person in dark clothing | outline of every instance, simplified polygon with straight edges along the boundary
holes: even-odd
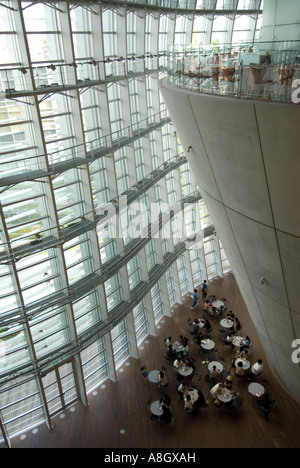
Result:
[[[207,284],[205,279],[201,284],[202,292],[202,298],[204,299],[207,295]]]
[[[160,418],[163,421],[167,424],[170,424],[172,421],[173,417],[171,412],[169,408],[164,404],[162,407],[162,414]]]
[[[161,397],[160,402],[161,405],[167,405],[165,406],[169,407],[171,403],[171,399],[169,395],[167,394],[165,394]]]
[[[197,408],[201,408],[206,407],[206,402],[203,394],[199,389],[198,391],[198,399],[195,401],[194,406]]]

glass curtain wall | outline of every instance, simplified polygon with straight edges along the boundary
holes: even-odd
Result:
[[[51,427],[51,418],[76,400],[86,404],[89,393],[107,378],[114,379],[116,370],[129,356],[138,356],[138,347],[165,313],[170,315],[172,305],[201,281],[230,269],[225,253],[216,235],[205,238],[203,245],[188,251],[184,241],[198,229],[213,228],[209,215],[203,202],[158,88],[158,80],[165,76],[168,45],[175,44],[207,44],[213,41],[249,40],[257,34],[261,16],[261,1],[228,1],[168,2],[151,10],[122,4],[114,6],[103,2],[54,2],[10,0],[0,2],[1,51],[0,58],[0,282],[0,437],[8,446],[10,437],[44,421]],[[181,217],[158,217],[157,213],[170,215],[169,207],[182,206],[187,202]]]

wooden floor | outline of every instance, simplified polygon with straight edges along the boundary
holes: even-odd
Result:
[[[276,401],[268,421],[266,421],[247,392],[248,382],[241,382],[234,377],[234,389],[243,396],[243,406],[235,416],[217,409],[211,404],[194,415],[184,414],[183,405],[176,392],[177,384],[171,364],[164,358],[165,348],[162,340],[169,335],[176,338],[181,334],[191,337],[187,320],[194,315],[202,316],[202,307],[197,314],[190,311],[191,301],[190,294],[183,299],[183,305],[178,305],[173,308],[172,317],[163,317],[157,329],[157,337],[148,337],[140,348],[140,359],[129,359],[118,372],[118,382],[106,381],[105,388],[99,387],[94,394],[89,395],[89,406],[85,407],[79,402],[65,411],[62,419],[59,415],[53,419],[53,429],[49,430],[45,425],[40,425],[34,433],[30,430],[21,437],[14,437],[11,442],[14,448],[178,448],[300,448],[299,422],[300,418],[300,407],[283,389],[269,368],[262,346],[253,328],[252,323],[236,285],[233,275],[229,273],[223,279],[218,278],[209,283],[209,294],[214,294],[218,297],[226,297],[229,307],[240,319],[243,324],[243,335],[248,334],[254,342],[254,346],[251,363],[261,357],[266,363],[263,377],[268,380],[271,392]],[[170,384],[167,390],[172,399],[171,410],[175,418],[175,426],[150,421],[146,411],[148,399],[157,400],[162,392],[153,384],[142,378],[139,371],[141,365],[145,365],[149,371],[163,366],[167,368]],[[195,358],[197,366],[195,374],[201,378],[197,386],[204,393],[205,397],[209,397],[209,387],[205,380],[205,371],[198,345],[190,344],[191,356]],[[230,367],[231,350],[222,351],[218,334],[219,324],[212,322],[214,327],[213,338],[219,351],[214,360],[223,360],[226,368]]]

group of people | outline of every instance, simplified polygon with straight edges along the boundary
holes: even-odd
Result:
[[[236,350],[231,360],[231,365],[234,370],[234,375],[214,365],[210,367],[207,382],[211,383],[209,393],[214,407],[220,408],[224,406],[228,409],[234,411],[242,406],[242,399],[240,394],[233,390],[233,379],[245,379],[252,381],[261,375],[264,365],[261,359],[250,365],[248,353],[252,345],[250,337],[246,335],[243,339],[239,338],[239,345],[233,341],[237,333],[241,328],[240,321],[231,310],[226,315],[226,319],[232,321],[232,326],[223,332],[228,335],[223,338],[223,344],[230,346],[232,350]],[[191,376],[196,368],[195,360],[190,357],[189,341],[187,337],[180,335],[178,339],[174,340],[171,335],[164,339],[166,350],[165,356],[172,364],[176,379],[180,382],[177,388],[177,393],[183,401],[184,410],[188,413],[194,413],[198,408],[206,407],[207,403],[202,392],[188,383],[183,370],[192,369]],[[189,332],[193,338],[193,343],[200,344],[202,339],[207,338],[213,327],[207,317],[188,319],[191,328]],[[170,409],[171,399],[169,395],[164,394],[160,401],[161,420],[168,424],[172,423],[174,419]],[[203,310],[204,314],[216,301],[216,295],[207,297],[207,284],[205,280],[201,285],[202,297],[204,304]],[[166,369],[162,368],[157,377],[159,388],[165,389],[169,384]],[[270,409],[269,401],[267,397],[262,396],[257,402],[260,407]],[[192,310],[199,304],[198,290],[194,288]],[[222,391],[228,396],[228,401],[218,397]],[[223,305],[220,315],[221,317],[227,309]],[[267,401],[266,406],[263,400]]]

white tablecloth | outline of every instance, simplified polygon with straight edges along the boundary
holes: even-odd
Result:
[[[231,401],[232,399],[232,392],[230,390],[223,388],[220,393],[217,394],[217,398],[222,402],[226,403]]]
[[[215,345],[214,341],[213,341],[209,339],[203,339],[205,340],[201,340],[201,347],[206,350],[212,350],[215,346]]]
[[[227,319],[223,319],[220,321],[220,325],[225,328],[231,328],[233,326],[233,322],[231,320]]]
[[[154,401],[151,405],[150,409],[151,413],[157,416],[161,416],[162,414],[160,410],[159,411],[160,404],[159,400],[155,400],[157,401]]]
[[[224,302],[220,301],[221,300],[217,300],[213,302],[212,305],[214,307],[217,309],[222,306],[224,306]]]
[[[265,389],[263,385],[262,385],[258,383],[254,382],[249,385],[248,390],[249,393],[254,396],[259,397],[265,393]]]
[[[184,376],[188,376],[192,374],[193,372],[193,368],[191,367],[183,366],[177,369],[177,370],[180,375]]]
[[[156,378],[159,373],[159,370],[152,370],[154,371],[149,372],[148,376],[148,380],[151,382],[156,383],[158,383],[158,380]]]
[[[235,336],[233,340],[233,345],[239,347],[240,347],[242,343],[244,338],[239,336]]]

